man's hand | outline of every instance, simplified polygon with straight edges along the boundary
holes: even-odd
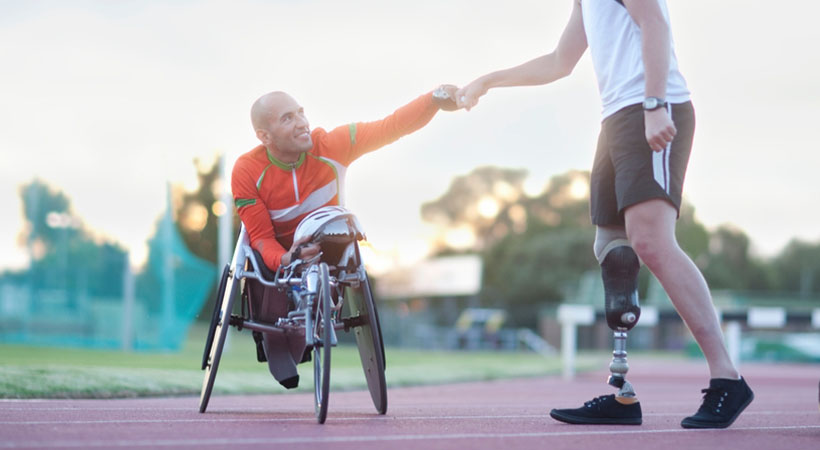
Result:
[[[458,107],[467,109],[468,111],[478,103],[479,98],[487,93],[488,88],[484,86],[483,78],[479,78],[466,86],[460,89],[455,93],[455,97]]]
[[[286,266],[290,264],[296,259],[307,260],[311,259],[317,255],[321,250],[319,244],[310,242],[311,236],[306,236],[301,239],[294,242],[288,252],[281,257],[281,265]]]
[[[666,148],[668,144],[672,141],[677,131],[675,126],[665,108],[661,108],[650,111],[644,111],[645,127],[645,133],[646,139],[651,149],[656,152],[661,151]]]
[[[453,85],[445,84],[438,87],[433,93],[433,99],[440,109],[447,111],[454,111],[460,108],[457,104],[455,95],[458,87]]]

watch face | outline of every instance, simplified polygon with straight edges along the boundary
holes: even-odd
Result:
[[[437,88],[437,89],[433,91],[433,97],[441,100],[448,99],[449,97],[448,93],[444,89],[440,88]]]
[[[643,109],[649,111],[657,109],[666,106],[665,100],[654,97],[647,97],[643,103]]]

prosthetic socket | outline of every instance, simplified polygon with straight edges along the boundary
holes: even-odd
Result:
[[[640,262],[635,252],[631,247],[625,245],[613,248],[608,253],[601,264],[605,296],[605,308],[607,323],[614,332],[614,343],[613,360],[610,365],[611,374],[607,383],[620,389],[617,396],[624,397],[635,397],[635,393],[630,383],[625,380],[625,376],[628,371],[626,345],[627,331],[635,326],[640,316],[640,307],[638,299],[638,275],[640,267]]]

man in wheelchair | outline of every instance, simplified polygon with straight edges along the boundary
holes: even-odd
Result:
[[[245,227],[261,270],[269,272],[298,260],[310,260],[322,253],[333,253],[332,244],[313,242],[313,233],[295,238],[297,227],[309,214],[323,207],[344,205],[344,181],[348,165],[364,154],[382,147],[425,126],[440,109],[455,110],[454,94],[457,88],[451,85],[442,85],[434,91],[420,96],[382,120],[352,123],[327,131],[319,127],[311,131],[303,108],[287,93],[276,91],[261,96],[251,107],[251,120],[255,133],[261,144],[239,157],[233,169],[231,185],[237,211]],[[289,339],[287,335],[254,332],[259,362],[267,360],[270,372],[279,383],[289,389],[299,386],[296,364],[308,360],[310,354],[305,347],[304,339]],[[254,280],[247,280],[253,319],[271,322],[286,316],[291,305],[286,292],[268,288]]]

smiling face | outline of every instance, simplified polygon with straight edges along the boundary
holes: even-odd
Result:
[[[254,104],[251,111],[252,120],[257,136],[274,157],[286,163],[296,162],[302,153],[310,151],[313,145],[308,121],[304,114],[304,110],[292,97],[282,92],[272,92],[259,98]]]

